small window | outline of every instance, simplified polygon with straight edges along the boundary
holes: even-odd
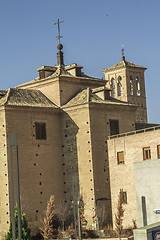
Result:
[[[157,156],[159,160],[160,158],[160,145],[157,145]]]
[[[148,160],[151,159],[151,154],[150,147],[147,147],[143,148],[143,158],[144,160]]]
[[[124,164],[124,152],[123,151],[121,152],[117,152],[117,163],[120,164]]]
[[[36,135],[36,139],[46,140],[46,123],[39,122],[35,122],[35,129]]]
[[[125,192],[121,191],[120,194],[122,194],[123,204],[127,204],[127,192]]]

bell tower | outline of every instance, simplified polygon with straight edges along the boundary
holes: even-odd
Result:
[[[102,71],[104,74],[107,81],[107,82],[106,86],[111,89],[111,97],[116,98],[116,99],[137,105],[136,120],[136,122],[145,123],[147,123],[147,111],[146,102],[145,87],[144,72],[147,68],[129,62],[125,60],[124,51],[122,48],[122,61],[115,65],[111,67],[107,68]]]

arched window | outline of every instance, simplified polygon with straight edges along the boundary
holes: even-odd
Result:
[[[122,96],[122,80],[121,76],[118,77],[117,86],[117,90],[118,96]]]
[[[133,76],[131,74],[130,78],[130,82],[129,80],[130,86],[129,84],[130,90],[130,95],[133,96]]]
[[[113,78],[112,77],[110,87],[112,91],[112,95],[111,93],[112,97],[115,97],[115,79]]]
[[[137,77],[134,79],[136,80],[136,84],[137,96],[140,96],[141,92],[140,89],[141,91],[140,87],[139,78]]]

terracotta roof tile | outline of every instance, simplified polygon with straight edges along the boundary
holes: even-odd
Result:
[[[88,88],[84,89],[82,89],[65,104],[64,104],[62,108],[75,106],[77,105],[81,105],[87,103],[92,103],[107,104],[122,105],[135,106],[135,105],[125,102],[118,100],[114,98],[110,98],[110,100],[106,100],[106,101],[101,98],[97,95],[92,92],[92,89]]]
[[[50,107],[57,108],[57,106],[46,97],[41,91],[37,90],[33,90],[19,89],[12,88],[7,90],[5,95],[0,100],[0,105],[6,105],[23,106],[27,106],[44,107]]]
[[[136,64],[125,61],[122,61],[118,63],[117,64],[103,70],[102,72],[106,72],[113,71],[114,70],[123,68],[128,67],[136,68],[147,69],[147,68],[141,66]]]

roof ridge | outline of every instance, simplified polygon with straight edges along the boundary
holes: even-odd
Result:
[[[57,107],[60,108],[60,106],[56,104],[45,95],[42,91],[38,90],[36,91],[40,92],[46,99]]]
[[[88,86],[87,89],[87,101],[89,104],[90,100],[90,95],[91,91],[89,90],[91,90]]]
[[[7,104],[9,100],[9,96],[12,88],[9,88],[7,91],[6,95],[4,96],[5,98],[4,105],[6,105]]]
[[[60,76],[64,74],[66,75],[73,76],[72,74],[71,74],[67,71],[66,71],[64,67],[60,66],[58,66],[55,72],[49,76],[47,77],[51,77],[55,75],[59,77]],[[47,78],[46,77],[46,79],[47,79]]]

